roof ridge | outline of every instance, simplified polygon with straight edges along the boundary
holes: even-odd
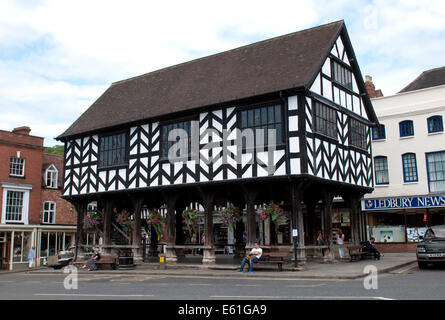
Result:
[[[238,47],[230,49],[225,51],[219,52],[202,57],[180,63],[170,66],[165,67],[157,70],[152,71],[139,75],[125,79],[116,81],[111,84],[111,86],[120,84],[140,78],[141,78],[171,69],[175,68],[192,63],[213,57],[240,50],[257,45],[261,43],[264,43],[281,39],[295,35],[299,33],[308,32],[315,29],[319,29],[327,27],[332,25],[341,23],[344,24],[344,20],[342,19],[336,21],[313,27],[297,31],[274,37],[268,39],[262,40]]]

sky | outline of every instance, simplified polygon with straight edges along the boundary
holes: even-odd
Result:
[[[45,147],[60,144],[55,138],[62,133],[114,82],[150,72],[162,68],[285,34],[343,19],[345,23],[363,76],[371,75],[376,88],[382,90],[384,95],[394,95],[413,80],[423,71],[445,65],[445,2],[440,0],[419,1],[403,0],[367,1],[353,0],[320,1],[254,0],[197,1],[163,0],[0,0],[0,131],[26,125],[31,127],[31,134],[45,138]]]

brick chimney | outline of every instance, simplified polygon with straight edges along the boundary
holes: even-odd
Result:
[[[18,134],[29,135],[29,134],[31,130],[31,128],[27,126],[23,126],[15,128],[11,131],[14,133]]]
[[[382,91],[380,89],[376,90],[372,80],[372,77],[368,75],[366,75],[365,78],[365,87],[367,91],[370,98],[382,97],[383,95]]]

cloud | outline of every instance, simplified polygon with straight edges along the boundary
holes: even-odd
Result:
[[[381,88],[386,95],[396,93],[417,76],[423,70],[444,65],[445,5],[440,1],[341,1],[233,1],[215,2],[199,0],[193,1],[127,0],[64,1],[56,0],[26,1],[1,0],[0,5],[0,128],[9,130],[16,126],[30,125],[34,134],[44,136],[47,143],[55,144],[52,138],[60,134],[86,110],[103,92],[113,82],[142,74],[165,67],[287,33],[341,19],[345,21],[363,74],[372,74],[376,88]]]

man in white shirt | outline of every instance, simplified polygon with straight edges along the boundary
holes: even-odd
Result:
[[[255,242],[254,247],[250,252],[243,260],[240,269],[239,268],[238,272],[243,272],[245,264],[248,262],[249,264],[249,269],[248,273],[252,273],[253,265],[253,263],[258,262],[258,261],[262,255],[263,251],[260,247],[258,242]]]

